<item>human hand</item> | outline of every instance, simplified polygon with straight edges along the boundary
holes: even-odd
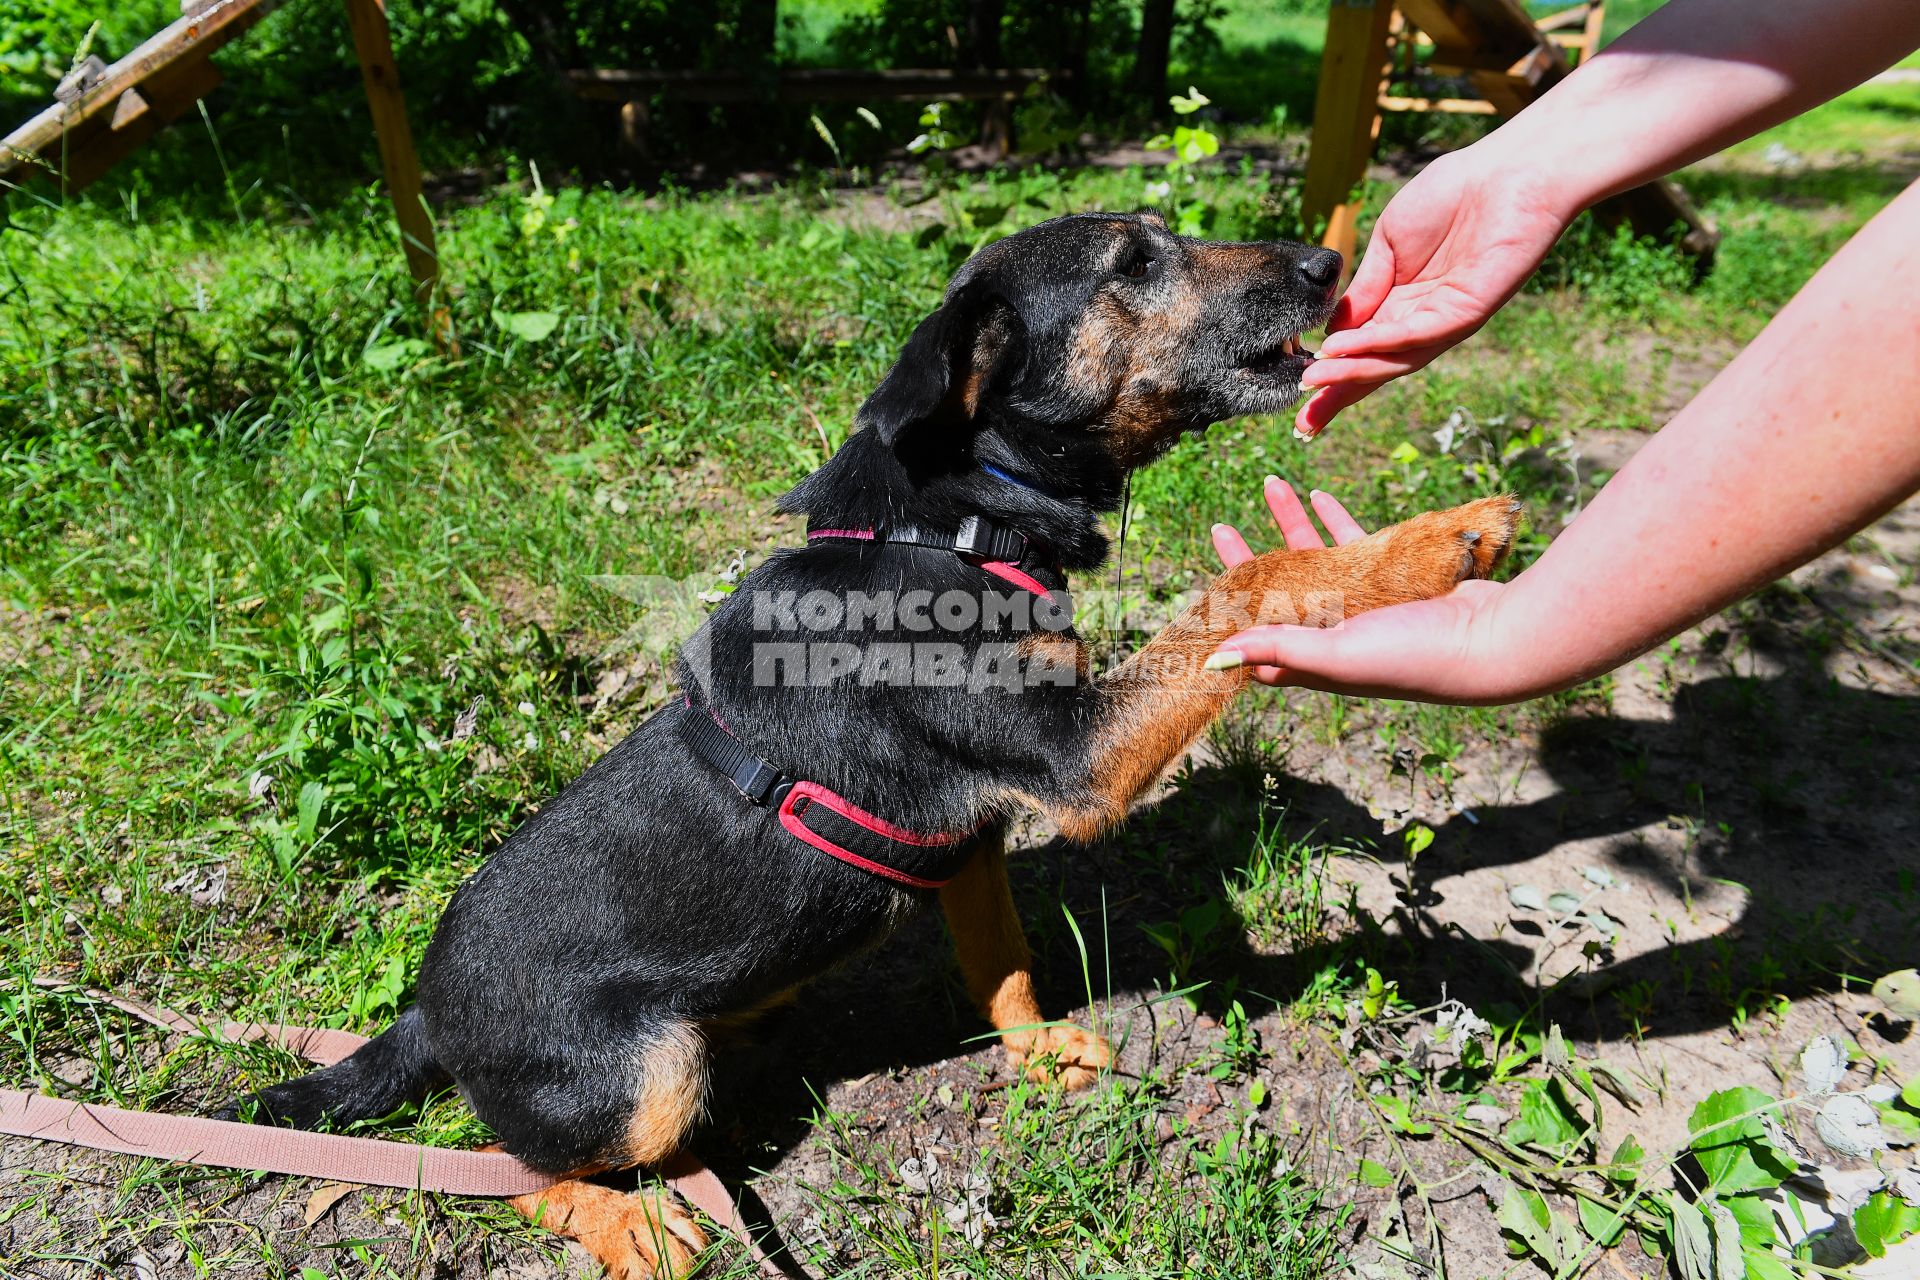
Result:
[[[1331,628],[1283,625],[1250,628],[1223,642],[1210,665],[1251,666],[1254,680],[1272,686],[1297,686],[1343,693],[1451,703],[1496,703],[1514,701],[1536,692],[1518,683],[1522,665],[1494,658],[1500,631],[1496,620],[1504,584],[1469,579],[1447,595],[1359,614]],[[1264,494],[1288,551],[1311,551],[1326,546],[1292,487],[1269,475]],[[1337,546],[1368,535],[1333,496],[1313,490],[1309,500]],[[1255,557],[1242,535],[1230,525],[1215,524],[1212,541],[1224,565],[1230,568]]]
[[[1392,379],[1422,368],[1447,349],[1478,331],[1537,267],[1579,208],[1578,200],[1537,175],[1532,167],[1487,150],[1484,143],[1435,160],[1394,196],[1380,216],[1354,279],[1329,320],[1329,334],[1301,379],[1303,387],[1317,388],[1296,415],[1296,434],[1310,440],[1337,414]]]

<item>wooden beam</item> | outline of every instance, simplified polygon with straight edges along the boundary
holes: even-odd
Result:
[[[1357,239],[1358,204],[1351,199],[1354,188],[1363,180],[1378,133],[1380,118],[1379,102],[1388,72],[1388,36],[1393,0],[1335,0],[1328,10],[1328,29],[1316,98],[1314,123],[1302,193],[1302,215],[1310,232],[1324,220],[1323,245],[1341,252],[1351,270]]]
[[[421,179],[391,42],[385,0],[345,0],[356,53],[375,130],[384,175],[399,226],[408,267],[416,283],[416,295],[424,304],[430,300],[439,274],[434,225],[424,202]]]
[[[212,0],[171,24],[119,60],[70,86],[70,100],[58,101],[0,140],[0,179],[35,165],[55,175],[67,191],[81,188],[197,99],[179,100],[180,94],[194,89],[203,94],[219,82],[218,73],[207,60],[212,53],[242,34],[284,0]],[[133,89],[154,108],[137,120],[126,119],[116,131],[113,121],[124,95]],[[172,113],[159,107],[167,101]]]

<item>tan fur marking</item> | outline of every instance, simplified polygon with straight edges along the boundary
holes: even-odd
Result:
[[[512,1198],[509,1202],[519,1213],[546,1229],[578,1241],[605,1268],[609,1280],[657,1280],[691,1275],[695,1258],[709,1243],[689,1212],[660,1191],[625,1193],[587,1181],[567,1180],[539,1192]]]
[[[1090,1084],[1112,1057],[1104,1039],[1077,1027],[1041,1027],[1046,1020],[1035,995],[1031,974],[1032,956],[1011,897],[1006,871],[1004,840],[997,836],[987,842],[939,893],[968,989],[980,1011],[1002,1035],[1009,1057],[1016,1066],[1041,1058],[1051,1059],[1054,1070],[1049,1074],[1038,1061],[1028,1073],[1036,1078],[1053,1073],[1069,1090]]]
[[[628,1127],[626,1155],[633,1164],[653,1166],[680,1151],[686,1134],[704,1111],[708,1081],[708,1044],[699,1028],[686,1024],[673,1024],[647,1043],[639,1066],[640,1082],[633,1117]]]
[[[1486,577],[1504,556],[1518,522],[1518,505],[1508,497],[1486,499],[1447,511],[1426,513],[1346,546],[1319,550],[1271,552],[1216,577],[1206,596],[1100,683],[1106,705],[1090,754],[1094,804],[1055,811],[1052,816],[1069,839],[1086,840],[1124,819],[1132,803],[1178,759],[1247,679],[1245,670],[1206,672],[1204,662],[1223,640],[1254,623],[1334,621],[1376,608],[1446,594],[1462,577]]]

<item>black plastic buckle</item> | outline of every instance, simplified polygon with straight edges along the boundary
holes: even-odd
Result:
[[[763,760],[753,758],[744,762],[730,776],[731,781],[755,806],[762,806],[782,800],[795,782]]]
[[[1004,561],[1018,562],[1026,556],[1027,540],[1024,534],[992,524],[976,514],[963,518],[956,533],[954,549],[959,556],[986,561]]]

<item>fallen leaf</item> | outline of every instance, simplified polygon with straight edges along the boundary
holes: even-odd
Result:
[[[1872,1104],[1858,1094],[1845,1093],[1830,1096],[1822,1104],[1815,1116],[1815,1128],[1824,1142],[1840,1155],[1862,1159],[1887,1145]]]
[[[1546,903],[1540,890],[1530,885],[1515,885],[1508,888],[1508,898],[1512,905],[1523,910],[1544,910]]]
[[[1847,1072],[1847,1054],[1832,1037],[1822,1034],[1809,1039],[1800,1056],[1800,1065],[1807,1084],[1807,1092],[1814,1096],[1823,1096],[1833,1093]]]
[[[331,1208],[347,1195],[363,1188],[363,1184],[337,1181],[329,1181],[320,1184],[309,1197],[304,1215],[305,1226],[310,1228],[326,1215]]]

